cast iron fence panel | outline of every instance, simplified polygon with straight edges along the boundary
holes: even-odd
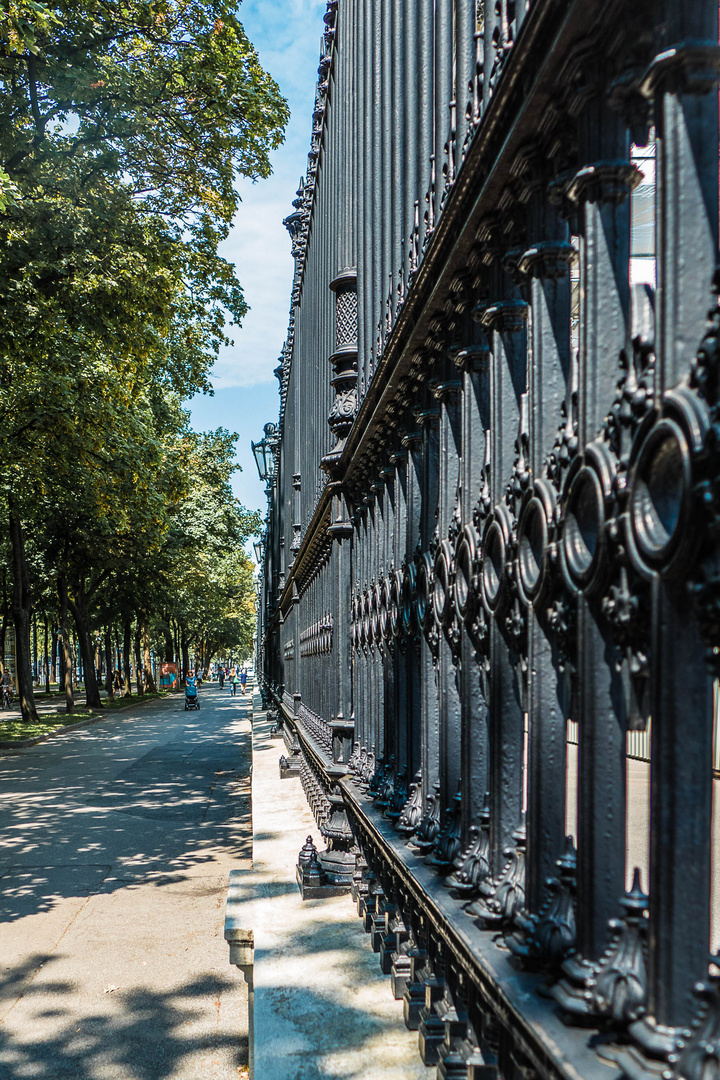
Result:
[[[718,233],[718,9],[714,0],[627,1],[329,0],[326,14],[308,169],[288,222],[296,263],[289,334],[281,359],[280,445],[266,549],[262,630],[265,687],[282,706],[299,749],[303,779],[341,882],[358,850],[352,889],[429,1064],[437,1060],[439,1076],[602,1076],[610,1060],[631,1080],[700,1075],[717,1068],[720,998],[709,957],[720,923],[712,924],[712,783],[719,766],[714,681],[720,673]],[[628,779],[639,762],[649,764],[649,831],[637,841],[627,823]]]

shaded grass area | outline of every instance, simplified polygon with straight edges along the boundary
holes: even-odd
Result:
[[[85,721],[95,719],[168,696],[169,691],[160,691],[153,693],[147,693],[141,696],[134,695],[116,699],[112,701],[105,700],[103,709],[92,709],[82,704],[76,704],[73,713],[67,713],[65,710],[41,714],[37,723],[27,723],[18,717],[4,721],[0,712],[0,742],[16,742],[45,737],[72,725]]]

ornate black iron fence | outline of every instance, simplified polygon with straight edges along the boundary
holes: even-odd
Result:
[[[299,878],[308,895],[349,887],[424,1055],[443,1077],[605,1076],[609,1065],[630,1078],[718,1076],[720,1024],[713,858],[720,842],[713,830],[713,679],[720,671],[720,348],[718,344],[718,13],[716,0],[496,0],[329,0],[307,173],[288,221],[296,263],[289,334],[280,365],[281,411],[267,535],[260,633],[266,694],[277,706],[288,749],[282,771],[300,775],[328,847],[301,852]]]

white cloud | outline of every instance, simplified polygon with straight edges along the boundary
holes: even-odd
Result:
[[[293,269],[289,237],[281,221],[290,211],[280,179],[268,181],[245,192],[232,234],[223,246],[223,255],[234,263],[250,310],[240,326],[229,329],[234,345],[222,350],[215,367],[213,382],[219,387],[244,386],[271,381],[286,336]],[[280,195],[273,197],[270,186],[281,186]]]

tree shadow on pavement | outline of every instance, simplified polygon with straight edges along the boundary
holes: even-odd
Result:
[[[239,983],[223,978],[196,978],[168,993],[141,987],[115,993],[81,1018],[63,1006],[63,993],[73,993],[72,985],[51,984],[56,998],[51,1009],[40,1003],[26,1038],[0,1027],[0,1080],[25,1080],[30,1077],[57,1080],[103,1080],[112,1076],[124,1080],[197,1080],[212,1076],[222,1080],[242,1076],[248,1057],[247,1038],[226,1030],[209,1031],[200,1018],[203,1001],[218,1000],[221,992],[239,992]],[[260,991],[280,1024],[277,1043],[257,1032],[256,1055],[267,1056],[264,1073],[276,1060],[279,1076],[286,1075],[288,1066],[304,1080],[349,1080],[369,1076],[368,1061],[375,1061],[383,1076],[392,1076],[397,1054],[407,1061],[407,1048],[391,1036],[403,1028],[400,1015],[390,1021],[372,1010],[304,986],[270,986]],[[288,1044],[297,1048],[288,1055]]]
[[[247,1040],[234,1031],[208,1024],[207,1000],[219,1004],[221,993],[239,993],[240,982],[222,977],[198,977],[167,993],[145,987],[116,991],[102,998],[95,1009],[81,1016],[63,1003],[63,997],[77,990],[71,983],[30,984],[25,996],[42,996],[25,1034],[14,1031],[6,1024],[0,1025],[0,1080],[26,1080],[29,1076],[58,1080],[99,1080],[109,1076],[132,1080],[164,1080],[181,1077],[196,1080],[203,1076],[238,1077],[239,1067],[247,1062]],[[49,995],[53,1006],[46,1007]]]
[[[161,886],[182,881],[197,867],[212,863],[220,853],[238,860],[252,859],[250,768],[249,746],[206,737],[194,743],[186,734],[182,739],[152,749],[114,776],[91,784],[84,778],[50,785],[32,792],[22,791],[21,764],[5,771],[5,808],[0,818],[0,925],[40,912],[48,912],[65,898],[83,899],[99,891],[110,891],[139,883]],[[13,798],[13,780],[17,785],[17,796]]]
[[[0,761],[0,1080],[37,1077],[49,1080],[163,1080],[238,1079],[248,1054],[241,1038],[243,982],[229,966],[220,923],[228,868],[252,857],[249,726],[235,707],[227,711],[223,705],[185,716],[169,727],[169,708],[156,715],[113,722]]]
[[[367,998],[351,1003],[356,993],[352,976],[345,981],[345,988],[335,987],[334,992],[293,985],[273,985],[256,989],[255,1007],[256,1031],[255,1061],[263,1059],[262,1076],[291,1076],[301,1080],[384,1080],[408,1075],[406,1069],[409,1060],[414,1075],[421,1076],[424,1070],[418,1053],[416,1038],[404,1028],[399,1002],[395,1010],[385,1010],[386,998],[380,1011],[373,1008],[374,1003]],[[274,1039],[262,1038],[263,1022],[271,1012]],[[390,997],[390,985],[380,988],[380,993]],[[435,1070],[427,1069],[428,1078],[434,1077]]]

